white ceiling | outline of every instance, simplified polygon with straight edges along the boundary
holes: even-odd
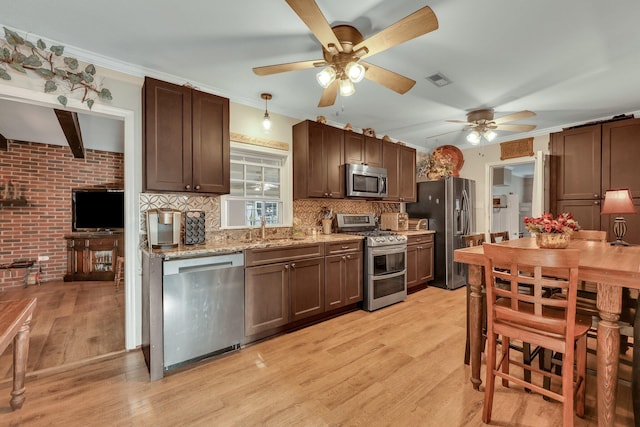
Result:
[[[338,99],[334,107],[316,108],[322,89],[315,83],[315,69],[259,77],[252,72],[252,67],[321,58],[320,44],[284,0],[193,0],[179,4],[168,0],[149,1],[113,0],[106,2],[58,0],[53,7],[49,0],[12,1],[0,0],[3,24],[26,33],[30,33],[132,65],[150,75],[173,78],[177,83],[189,82],[201,88],[230,98],[234,102],[265,108],[259,93],[273,93],[268,110],[302,119],[324,115],[333,124],[351,123],[355,128],[373,127],[377,133],[429,150],[444,143],[467,148],[462,125],[445,122],[449,119],[466,120],[466,112],[480,108],[495,108],[495,118],[526,109],[536,112],[538,116],[511,123],[536,124],[538,129],[528,133],[500,132],[494,143],[556,131],[562,127],[640,110],[640,1],[564,0],[519,1],[515,0],[358,0],[316,0],[330,24],[351,23],[368,37],[427,4],[437,15],[440,29],[368,58],[367,61],[417,80],[415,87],[403,96],[367,80],[357,84],[354,96]],[[425,78],[440,71],[454,83],[438,88]],[[97,56],[91,61],[99,65],[104,60]]]

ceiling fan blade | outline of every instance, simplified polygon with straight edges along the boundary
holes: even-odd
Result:
[[[329,50],[329,45],[334,45],[339,52],[343,52],[343,48],[326,19],[314,0],[285,0],[289,5],[300,18],[304,22],[314,35],[318,39],[325,49]]]
[[[311,60],[309,61],[305,61],[281,64],[266,66],[257,67],[253,68],[253,72],[257,75],[263,76],[285,72],[312,68],[320,66],[326,65],[326,61],[322,60]]]
[[[368,52],[360,57],[363,58],[373,55],[427,33],[438,29],[438,21],[436,16],[429,6],[426,6],[409,15],[381,31],[357,44],[352,50],[356,52],[365,46]]]
[[[526,110],[516,113],[512,114],[501,117],[493,120],[496,124],[499,124],[507,122],[519,120],[524,118],[531,117],[536,115],[534,112]]]
[[[327,87],[323,90],[322,95],[318,104],[318,107],[325,107],[333,105],[335,102],[338,92],[339,85],[337,80],[336,80]]]
[[[496,128],[497,130],[512,131],[518,131],[523,132],[530,131],[536,128],[536,125],[508,125],[502,124],[504,125],[497,125]]]
[[[406,77],[378,66],[364,62],[360,62],[366,68],[365,77],[368,79],[384,86],[398,93],[403,94],[410,90],[415,85],[415,81]]]

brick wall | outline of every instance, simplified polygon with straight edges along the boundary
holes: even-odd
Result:
[[[60,146],[28,142],[17,142],[9,141],[8,151],[0,151],[0,199],[5,180],[10,180],[14,184],[19,186],[27,201],[27,206],[0,206],[0,264],[6,264],[18,259],[37,259],[39,255],[49,256],[50,260],[43,262],[42,281],[61,280],[66,272],[66,250],[64,236],[72,232],[71,189],[116,183],[122,185],[124,177],[124,154],[85,149],[85,159],[74,159],[68,146]],[[23,285],[24,269],[0,269],[0,290]]]

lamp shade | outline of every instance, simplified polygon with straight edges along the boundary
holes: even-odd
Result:
[[[633,214],[637,213],[635,206],[634,206],[631,194],[630,189],[619,189],[615,190],[606,190],[605,196],[601,211],[601,214],[614,214],[618,215],[625,214]]]

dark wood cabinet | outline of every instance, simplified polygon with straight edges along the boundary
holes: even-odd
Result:
[[[362,241],[357,242],[339,243],[331,244],[327,245],[327,256],[325,260],[325,268],[326,272],[325,279],[325,310],[327,311],[342,307],[362,301],[363,297],[363,266]]]
[[[290,295],[291,321],[295,321],[325,312],[325,278],[324,274],[325,262],[324,258],[317,258],[315,259],[292,262],[288,264]]]
[[[345,242],[304,244],[278,247],[249,249],[245,251],[245,344],[320,320],[336,313],[327,313],[337,309],[347,310],[363,299],[363,273],[362,240],[350,240]]]
[[[638,164],[640,157],[640,119],[630,119],[602,124],[602,188],[603,192],[610,189],[630,188],[633,198],[640,198],[640,168]]]
[[[415,149],[388,141],[383,141],[383,167],[387,168],[388,182],[388,195],[384,200],[406,202],[416,202],[416,151]]]
[[[247,343],[284,331],[287,325],[295,321],[324,312],[324,244],[318,243],[271,248],[258,248],[245,251],[245,334]]]
[[[550,182],[555,185],[552,189],[550,209],[555,213],[571,212],[583,229],[598,229],[607,231],[609,240],[613,240],[612,228],[612,219],[607,215],[601,216],[600,212],[604,193],[609,189],[630,188],[636,205],[640,205],[640,169],[637,165],[637,160],[640,156],[640,119],[625,119],[583,126],[551,134],[551,151],[553,163]],[[634,214],[625,218],[629,226],[624,240],[630,243],[640,244],[640,230],[634,230],[630,224],[637,222],[640,226],[640,219],[636,220]]]
[[[408,235],[407,248],[407,290],[410,292],[424,288],[429,280],[433,280],[433,257],[434,253],[433,238],[433,234]]]
[[[143,87],[143,138],[144,152],[143,191],[182,192],[221,194],[229,193],[230,179],[229,110],[229,100],[222,97],[147,77]]]
[[[399,175],[400,185],[400,202],[415,202],[417,199],[416,174],[416,150],[412,148],[404,146],[401,146],[400,151],[400,171]]]
[[[344,197],[344,130],[320,123],[307,120],[293,126],[293,165],[294,181],[293,185],[294,199],[309,198],[335,198],[339,199]]]
[[[289,312],[289,279],[288,264],[280,263],[276,264],[245,268],[245,336],[252,336],[267,333],[277,333],[279,329],[288,323],[290,319]]]
[[[123,234],[113,234],[109,235],[85,233],[76,233],[71,235],[65,236],[67,251],[67,272],[62,280],[67,281],[110,281],[114,280],[115,274],[115,265],[118,256],[123,256]]]
[[[345,163],[354,164],[362,164],[375,167],[382,167],[382,140],[377,138],[344,130]]]
[[[602,197],[601,182],[601,125],[587,126],[552,134],[551,138],[552,150],[552,155],[557,156],[556,167],[556,200],[598,200]]]

